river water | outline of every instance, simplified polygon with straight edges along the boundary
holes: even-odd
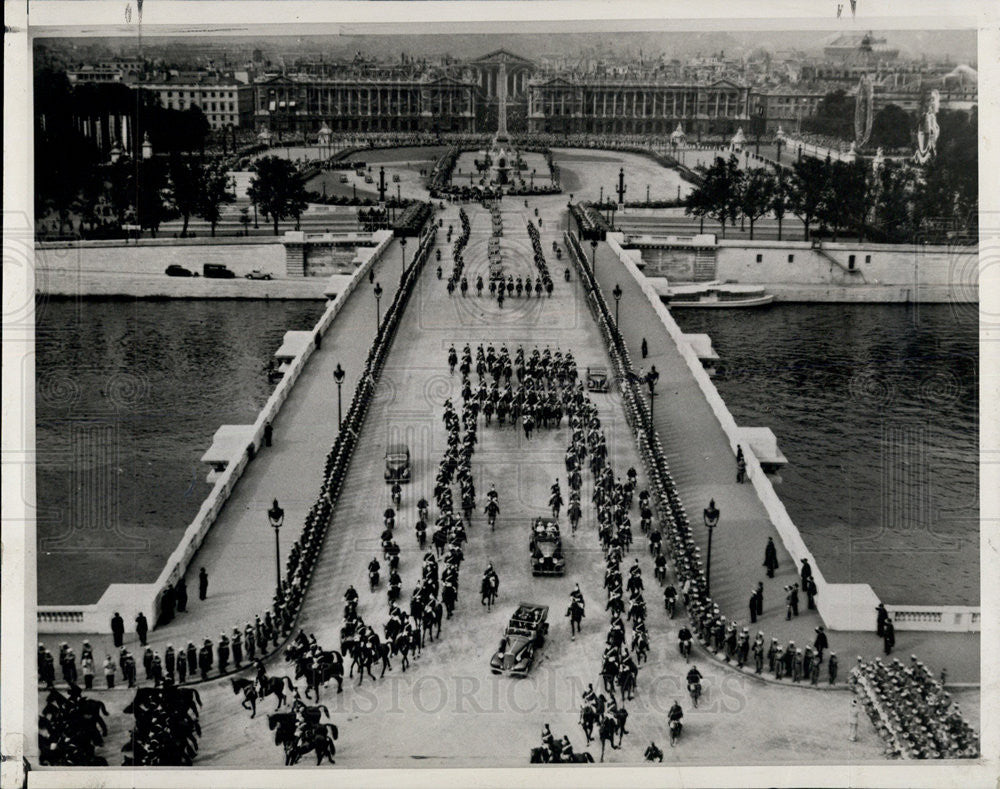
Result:
[[[830,581],[868,582],[885,602],[909,604],[979,604],[978,358],[978,315],[973,305],[777,304],[762,310],[672,310],[684,332],[709,334],[722,364],[714,381],[739,425],[771,427],[788,462],[775,489]]]
[[[203,300],[145,301],[39,301],[36,342],[36,406],[39,604],[95,603],[110,582],[137,583],[153,581],[211,489],[205,480],[208,468],[199,461],[220,424],[252,424],[273,388],[263,371],[287,331],[310,329],[325,309],[324,301],[285,301]]]
[[[776,489],[830,581],[868,582],[888,602],[916,604],[978,603],[978,384],[976,311],[962,305],[782,305],[760,310],[674,310],[684,331],[709,333],[723,364],[714,382],[740,424],[771,426],[788,461]],[[108,584],[152,581],[210,490],[200,458],[220,424],[250,424],[273,389],[262,372],[287,330],[311,328],[322,312],[323,302],[228,301],[49,301],[39,306],[36,364],[39,603],[95,602]]]

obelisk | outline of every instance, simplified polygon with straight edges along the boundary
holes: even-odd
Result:
[[[508,137],[507,126],[507,76],[505,64],[505,60],[501,59],[498,74],[498,124],[497,141],[506,141]]]

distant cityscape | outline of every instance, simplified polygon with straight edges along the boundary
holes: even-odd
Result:
[[[809,55],[791,49],[732,54],[723,50],[680,58],[596,56],[526,57],[524,53],[499,48],[475,58],[394,56],[379,58],[357,52],[353,58],[299,57],[294,60],[257,48],[240,61],[230,51],[205,45],[177,49],[186,62],[172,62],[163,56],[100,55],[98,46],[87,47],[88,60],[76,60],[77,51],[47,44],[37,48],[37,65],[63,72],[71,85],[117,84],[150,92],[164,109],[184,110],[197,105],[213,131],[245,135],[266,130],[277,137],[314,138],[325,127],[333,132],[425,132],[480,133],[495,127],[499,89],[497,82],[501,62],[505,62],[508,125],[512,133],[668,134],[680,124],[690,137],[729,135],[742,127],[747,134],[773,134],[780,126],[795,133],[808,129],[827,95],[839,91],[849,99],[856,95],[863,74],[871,78],[873,113],[893,104],[907,113],[917,113],[936,89],[941,110],[970,112],[978,103],[978,76],[973,64],[942,56],[936,59],[904,57],[888,37],[871,32],[840,35],[826,42],[821,54]],[[106,152],[114,143],[96,127],[80,129]]]

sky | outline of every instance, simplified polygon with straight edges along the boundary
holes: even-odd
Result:
[[[202,53],[211,48],[239,61],[258,48],[270,59],[301,57],[335,59],[353,57],[357,51],[367,56],[396,57],[403,53],[415,58],[449,55],[461,59],[477,57],[501,47],[526,57],[619,57],[636,60],[640,58],[686,58],[724,51],[727,56],[748,55],[759,51],[797,50],[807,55],[821,55],[823,46],[845,31],[762,31],[736,30],[688,33],[668,32],[508,34],[366,35],[235,37],[208,36],[161,38],[145,35],[142,42],[144,54],[154,57],[171,56],[180,60],[183,52]],[[975,30],[907,31],[873,31],[899,50],[901,57],[939,59],[946,56],[959,63],[976,63],[976,34]],[[72,55],[94,45],[106,47],[114,54],[133,55],[138,51],[135,39],[117,38],[44,39],[43,46]],[[861,34],[867,31],[856,27],[848,32]]]

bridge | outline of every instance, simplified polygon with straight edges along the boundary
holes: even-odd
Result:
[[[340,397],[344,413],[360,388],[373,384],[363,420],[295,623],[329,649],[338,645],[344,590],[351,584],[360,592],[359,613],[378,628],[386,617],[385,584],[369,592],[366,565],[377,554],[388,490],[382,474],[386,444],[405,440],[413,457],[413,483],[405,487],[397,522],[404,600],[419,578],[421,555],[413,533],[418,497],[430,496],[445,437],[441,419],[446,399],[460,404],[460,375],[447,371],[447,348],[477,344],[572,351],[579,367],[615,367],[607,322],[595,320],[595,305],[621,287],[620,338],[637,369],[655,364],[660,374],[651,418],[702,556],[708,553],[700,512],[713,497],[722,514],[712,556],[712,596],[724,615],[745,622],[747,598],[759,579],[765,581],[764,614],[753,627],[783,643],[811,644],[814,629],[826,621],[832,646],[842,657],[840,686],[856,655],[875,656],[882,646],[873,632],[875,612],[840,611],[820,594],[818,607],[786,622],[782,587],[797,580],[802,550],[765,495],[770,485],[747,444],[751,484],[736,484],[731,427],[697,374],[702,363],[613,239],[581,247],[567,233],[564,197],[503,200],[501,254],[508,272],[536,277],[527,225],[541,227],[541,247],[556,278],[552,297],[510,298],[501,306],[487,296],[448,294],[433,256],[419,269],[415,249],[388,238],[330,303],[316,334],[289,362],[299,371],[270,420],[274,438],[268,447],[253,433],[254,457],[238,458],[240,472],[184,562],[192,593],[198,568],[206,567],[210,580],[207,601],[191,594],[187,612],[151,632],[149,643],[157,652],[228,633],[272,605],[275,548],[267,511],[275,497],[284,509],[278,565],[284,567],[312,504],[323,494],[324,459],[338,440],[338,388],[332,374],[339,364],[346,373]],[[540,430],[528,441],[520,429],[481,426],[473,466],[479,498],[495,482],[503,508],[494,532],[479,513],[472,518],[455,618],[444,623],[440,642],[428,644],[405,675],[396,662],[392,675],[357,690],[349,680],[342,695],[323,694],[343,731],[337,757],[350,766],[406,766],[415,758],[437,765],[522,765],[544,722],[583,748],[577,721],[580,694],[589,682],[598,685],[605,630],[602,554],[586,481],[581,530],[564,538],[567,572],[564,580],[532,577],[527,546],[531,518],[547,512],[548,487],[556,478],[565,481],[566,430]],[[707,705],[692,721],[683,759],[727,759],[743,763],[765,750],[776,759],[803,759],[803,754],[878,759],[883,748],[874,730],[841,751],[850,693],[794,692],[771,680],[761,681],[699,647],[694,658],[706,677]],[[677,632],[686,616],[664,617],[645,537],[636,529],[636,544],[625,562],[637,560],[646,583],[652,655],[641,671],[627,739],[611,761],[638,762],[647,743],[666,740],[665,710],[684,693],[684,664],[676,652]],[[279,765],[282,759],[263,716],[246,720],[226,681],[203,683],[204,764]],[[553,631],[528,682],[490,677],[487,663],[518,600],[550,606]],[[918,654],[931,666],[947,665],[952,681],[978,683],[978,634],[900,630],[896,649],[901,655]],[[618,474],[637,468],[640,489],[653,487],[637,439],[624,381],[607,394],[592,395],[609,443],[609,459]],[[491,216],[483,206],[465,205],[471,224],[464,274],[487,277]],[[579,583],[589,607],[582,635],[571,641],[561,613],[574,583]],[[407,298],[391,336],[380,341],[377,327],[401,285],[401,261],[413,267]],[[441,251],[445,273],[452,263],[445,228],[460,226],[458,205],[435,213],[443,228],[425,238],[427,255]],[[499,603],[490,613],[481,606],[474,586],[489,561],[502,579]],[[358,380],[375,343],[389,343],[375,380]],[[779,567],[775,579],[765,579],[761,561],[768,536],[777,544]],[[79,633],[94,645],[96,657],[114,653],[110,636],[97,627]],[[291,673],[278,650],[266,660],[269,673]],[[54,621],[39,627],[41,640],[50,641],[64,630]],[[125,739],[121,721],[109,734],[109,753]],[[135,635],[129,631],[125,644],[139,651]],[[552,254],[553,242],[564,250],[561,262]],[[750,722],[769,719],[766,733]]]

